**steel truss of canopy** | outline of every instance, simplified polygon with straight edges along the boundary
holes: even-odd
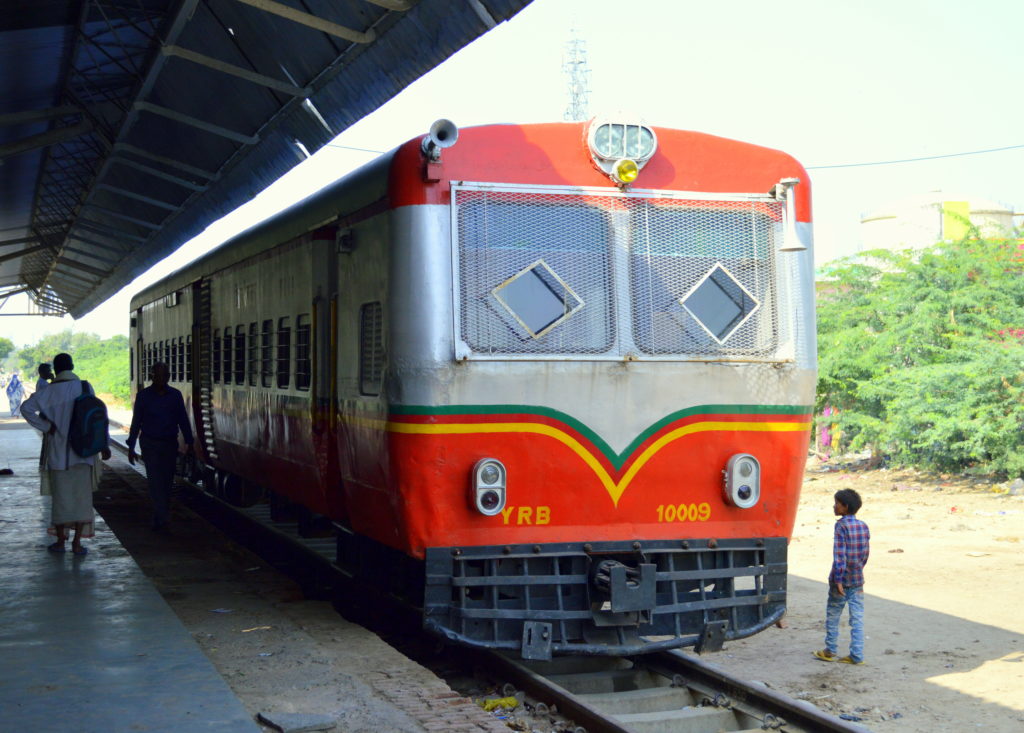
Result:
[[[0,130],[0,314],[8,296],[28,292],[35,313],[84,315],[218,217],[236,208],[310,154],[471,41],[521,10],[531,0],[6,0],[0,16]]]

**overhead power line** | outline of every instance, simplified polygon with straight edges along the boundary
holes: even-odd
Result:
[[[876,166],[917,162],[940,159],[992,153],[1024,148],[1024,145],[1013,145],[1004,147],[940,155],[882,161],[813,166],[807,166],[807,170]]]
[[[1017,145],[939,155],[880,161],[810,166],[806,166],[806,170],[814,170],[891,165],[918,162],[1001,152],[1019,149],[1024,149],[1024,144]],[[381,155],[387,151],[328,143],[324,147],[329,147]]]
[[[378,154],[382,154],[387,151],[375,150],[349,146],[335,144],[331,143],[327,143],[324,147],[329,147],[350,150],[369,153]]]

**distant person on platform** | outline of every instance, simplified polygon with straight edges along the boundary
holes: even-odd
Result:
[[[20,408],[24,395],[24,388],[16,372],[12,376],[6,388],[6,392],[9,402],[11,417],[16,417],[20,416]]]
[[[42,390],[31,395],[22,406],[23,417],[32,426],[44,433],[43,455],[41,459],[41,494],[52,495],[52,521],[48,532],[58,540],[47,547],[50,552],[63,553],[69,530],[73,529],[72,553],[83,557],[88,551],[81,543],[81,539],[94,537],[94,518],[92,495],[99,483],[101,464],[96,455],[81,457],[72,450],[68,441],[69,431],[75,399],[83,393],[83,383],[73,371],[73,360],[69,354],[63,353],[54,357],[53,366],[57,373],[52,383]],[[110,449],[105,446],[100,454],[105,461],[111,457]],[[87,385],[87,391],[92,394],[92,387]]]
[[[38,366],[38,372],[39,378],[36,382],[35,387],[35,392],[37,393],[49,386],[54,377],[50,363],[43,363]]]
[[[140,445],[148,481],[150,495],[153,506],[152,528],[159,532],[169,532],[170,504],[176,461],[179,453],[178,436],[179,430],[184,437],[187,452],[192,452],[193,436],[181,392],[168,385],[169,371],[166,362],[156,362],[151,369],[152,384],[137,393],[127,444],[129,449],[128,460],[133,466],[138,456],[135,451],[136,440]]]

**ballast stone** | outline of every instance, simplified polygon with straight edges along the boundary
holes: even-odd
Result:
[[[333,716],[321,714],[291,713],[284,712],[261,712],[256,716],[259,722],[277,729],[284,733],[303,733],[307,731],[314,731],[329,730],[335,726],[336,720]]]

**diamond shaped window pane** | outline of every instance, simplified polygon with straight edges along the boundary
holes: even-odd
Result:
[[[492,294],[534,340],[543,335],[577,311],[583,306],[583,302],[569,287],[543,260],[539,260],[493,290]]]
[[[716,264],[694,288],[686,295],[678,301],[719,344],[723,343],[760,307],[760,303],[720,264]]]

